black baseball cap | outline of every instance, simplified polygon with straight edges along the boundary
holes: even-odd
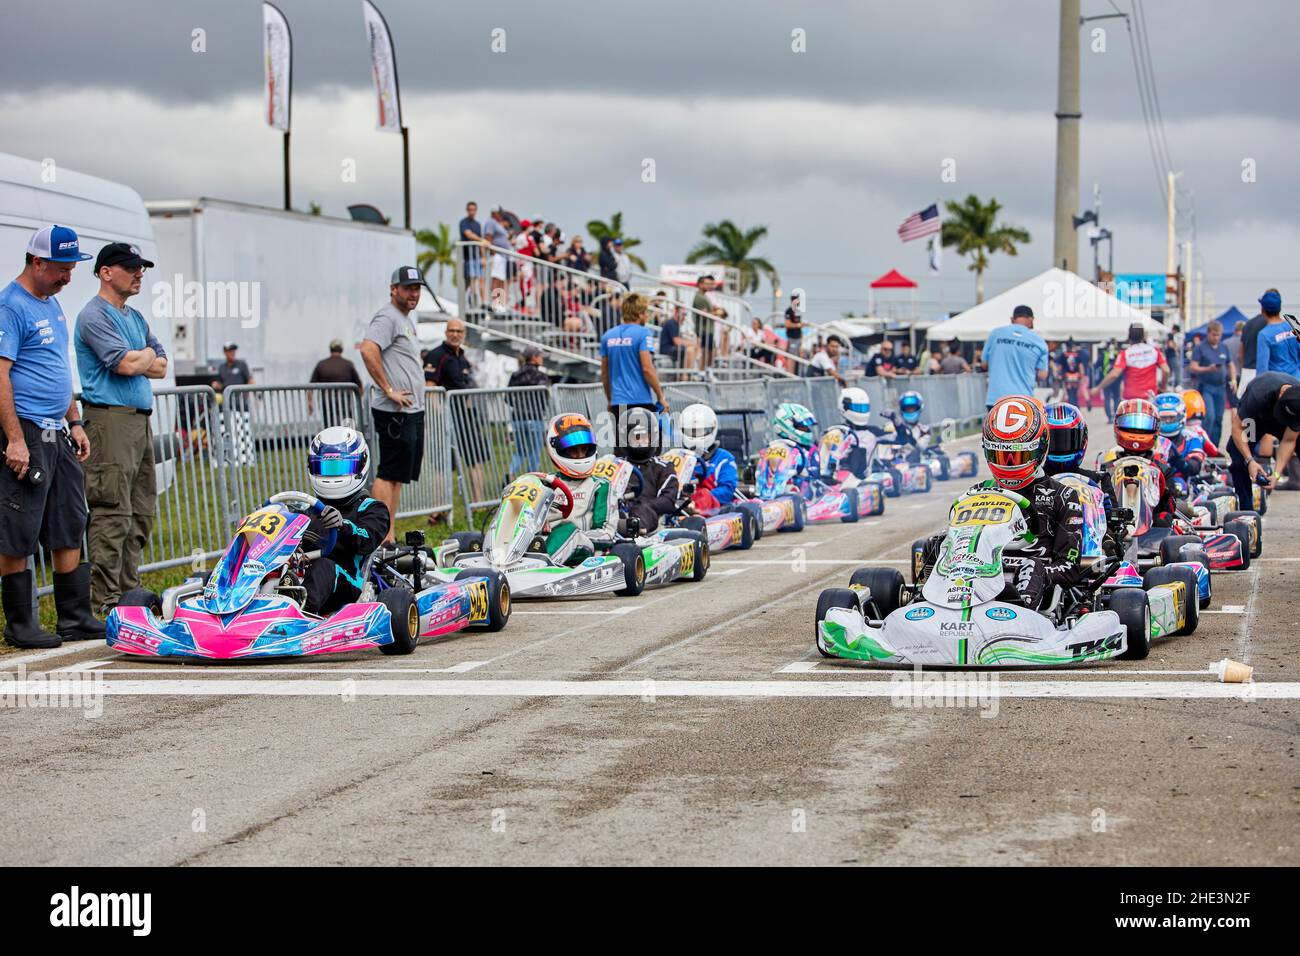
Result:
[[[156,263],[143,258],[140,249],[136,246],[123,242],[116,242],[105,245],[99,252],[96,258],[93,271],[97,275],[102,267],[118,265],[133,268],[141,266],[152,269]]]
[[[401,286],[412,285],[423,285],[425,281],[422,271],[418,268],[410,266],[402,266],[394,271],[391,278],[390,285],[397,285]]]
[[[1033,318],[1034,314],[1032,309],[1030,306],[1021,304],[1015,307],[1012,314],[1012,318],[1023,317]]]
[[[1293,386],[1286,389],[1280,396],[1275,404],[1274,415],[1286,428],[1300,431],[1300,390]]]

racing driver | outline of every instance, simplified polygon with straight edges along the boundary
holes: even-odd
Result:
[[[608,545],[617,533],[618,505],[612,500],[611,487],[607,479],[593,475],[597,456],[597,443],[592,425],[586,416],[579,414],[561,414],[552,419],[548,428],[546,451],[560,478],[572,494],[572,508],[568,517],[562,517],[556,501],[544,525],[546,551],[557,563],[575,565],[594,555],[598,544]],[[556,499],[564,496],[561,490]]]
[[[640,407],[630,407],[625,412],[619,430],[626,444],[616,449],[616,454],[633,465],[639,477],[639,490],[625,504],[627,516],[636,520],[636,528],[626,527],[621,530],[635,534],[650,534],[657,529],[661,516],[673,514],[677,509],[680,488],[675,469],[657,455],[661,450],[661,430],[657,415],[651,410]]]

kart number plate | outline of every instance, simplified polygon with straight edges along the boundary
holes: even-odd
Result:
[[[470,608],[470,621],[475,623],[487,621],[489,617],[489,596],[487,583],[483,581],[470,581],[469,586]]]
[[[257,510],[249,515],[240,526],[236,533],[241,534],[250,532],[268,538],[273,536],[285,525],[285,517],[277,511],[271,509]]]
[[[612,482],[616,477],[620,468],[615,462],[606,460],[604,461],[598,461],[593,469],[592,476],[605,479]]]
[[[1009,505],[1003,498],[987,499],[976,498],[962,503],[952,521],[954,527],[1001,524],[1010,519],[1013,505]]]
[[[525,502],[531,505],[536,505],[540,496],[540,489],[535,485],[525,482],[514,482],[506,491],[504,496],[505,500],[516,500]]]

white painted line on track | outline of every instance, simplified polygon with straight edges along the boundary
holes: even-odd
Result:
[[[481,661],[466,661],[451,666],[438,668],[398,667],[302,667],[289,665],[265,667],[254,667],[238,665],[204,664],[189,664],[170,667],[123,667],[98,669],[96,673],[109,674],[170,674],[186,680],[197,676],[237,679],[237,675],[250,674],[453,674],[468,673],[487,662]],[[69,669],[53,672],[52,674],[72,673]]]
[[[1258,582],[1259,571],[1252,569],[1248,572],[1251,576],[1250,589],[1247,604],[1241,617],[1239,628],[1237,652],[1237,660],[1244,661],[1248,660],[1250,641],[1250,624],[1254,616],[1256,599],[1258,592]]]
[[[996,675],[1000,678],[1023,678],[1050,673],[1052,679],[1062,678],[1152,676],[1214,677],[1210,669],[1194,670],[1168,669],[1118,669],[1114,667],[1096,666],[1082,667],[1037,667],[965,670],[938,668],[921,672],[926,675],[965,674],[976,680],[976,674],[985,677]],[[814,673],[820,676],[832,675],[880,679],[890,679],[896,675],[909,675],[915,672],[909,668],[872,665],[860,665],[845,661],[837,662],[825,659],[795,661],[777,669],[773,673]]]
[[[714,575],[728,576],[732,576],[744,573],[749,569],[741,567],[742,568],[727,568],[723,569],[711,568],[710,573]]]
[[[153,696],[488,697],[541,698],[616,697],[656,699],[681,697],[786,698],[867,698],[916,699],[923,704],[938,697],[976,699],[1003,698],[1069,699],[1074,698],[1141,699],[1300,700],[1300,682],[1268,682],[1237,684],[1189,681],[1118,681],[1078,682],[1046,680],[992,682],[986,679],[952,680],[953,674],[939,681],[930,677],[892,681],[659,680],[595,680],[589,681],[476,679],[336,681],[296,680],[172,680],[80,682],[19,681],[8,686],[5,692],[17,695],[61,693],[73,697],[93,695],[133,697]]]
[[[853,558],[849,559],[819,559],[791,557],[783,559],[764,559],[726,560],[724,567],[729,567],[733,565],[758,566],[764,565],[785,566],[797,563],[808,565],[847,566],[854,566],[868,564],[910,564],[910,559],[906,560],[902,559],[886,561],[876,560],[876,561]],[[723,564],[722,559],[717,559],[717,563]]]
[[[586,609],[568,610],[549,609],[545,610],[521,609],[517,607],[512,612],[512,616],[523,615],[544,615],[565,616],[578,615],[617,616],[627,614],[636,609],[636,605],[629,605],[603,610],[590,610]]]
[[[61,646],[26,655],[0,657],[0,669],[44,661],[90,649],[106,649],[106,644],[102,641],[79,641],[67,643]]]

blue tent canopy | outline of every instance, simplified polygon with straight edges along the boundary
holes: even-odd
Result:
[[[1234,304],[1213,320],[1219,322],[1223,329],[1224,338],[1231,336],[1236,323],[1248,321],[1249,317],[1243,314]],[[1205,335],[1208,322],[1186,332],[1186,337],[1189,338],[1198,333]]]

